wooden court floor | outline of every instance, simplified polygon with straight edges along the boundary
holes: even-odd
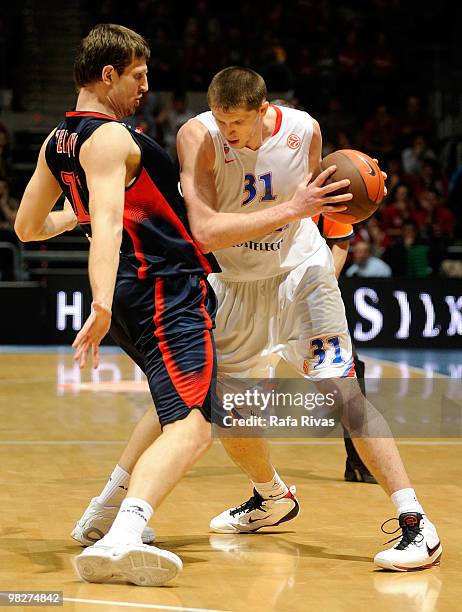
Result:
[[[421,572],[398,574],[375,570],[371,559],[389,537],[380,532],[381,523],[394,515],[394,510],[379,486],[343,482],[344,449],[341,440],[276,440],[272,448],[273,460],[286,481],[296,485],[303,511],[297,520],[268,533],[232,536],[209,533],[208,520],[223,509],[246,500],[250,491],[246,478],[230,462],[217,441],[159,509],[152,520],[159,545],[182,556],[185,571],[163,588],[85,584],[75,576],[70,560],[82,550],[68,535],[90,498],[99,493],[115,463],[131,429],[151,401],[130,361],[120,354],[105,354],[101,372],[92,375],[89,371],[80,376],[70,354],[57,351],[46,353],[0,353],[0,511],[0,590],[64,591],[64,609],[113,611],[135,609],[210,611],[354,611],[359,610],[454,611],[462,608],[462,440],[401,440],[399,446],[415,487],[431,519],[436,523],[444,548],[441,567]],[[381,364],[382,375],[400,375],[394,366]]]

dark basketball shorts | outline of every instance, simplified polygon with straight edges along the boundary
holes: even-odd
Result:
[[[118,278],[114,294],[112,323],[110,333],[117,344],[133,359],[146,375],[161,425],[164,426],[187,417],[193,407],[199,409],[207,420],[211,420],[211,408],[213,388],[216,377],[216,354],[212,331],[216,307],[215,294],[205,278],[199,275],[178,275],[173,277],[154,277],[144,280],[133,278]]]

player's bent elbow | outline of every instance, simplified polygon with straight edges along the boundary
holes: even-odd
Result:
[[[210,233],[203,229],[199,229],[195,230],[193,228],[192,232],[194,240],[199,247],[202,253],[206,254],[212,252],[215,247],[214,242]]]
[[[34,241],[36,238],[32,231],[25,224],[20,221],[16,220],[14,226],[14,230],[17,236],[21,242],[27,242]]]
[[[206,242],[202,241],[199,241],[195,240],[198,245],[202,253],[205,254],[211,253],[214,249],[213,243]]]

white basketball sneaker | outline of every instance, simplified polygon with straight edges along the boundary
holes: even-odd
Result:
[[[181,559],[174,553],[144,544],[124,544],[113,546],[108,546],[97,543],[86,549],[74,559],[74,564],[76,571],[80,578],[87,582],[102,583],[113,581],[123,581],[140,586],[161,586],[175,577],[182,569],[183,565]]]
[[[399,519],[389,519],[391,520],[399,520],[399,528],[394,532],[387,532],[383,530],[384,523],[381,530],[387,533],[396,533],[400,528],[403,534],[395,539],[401,539],[394,547],[378,553],[373,560],[378,567],[396,571],[407,571],[424,569],[440,564],[440,559],[442,555],[442,547],[436,529],[426,516],[416,512],[408,512],[400,514]]]
[[[293,519],[298,515],[300,510],[298,501],[295,496],[296,489],[292,485],[285,496],[274,499],[264,499],[254,488],[252,497],[244,503],[234,508],[229,509],[212,519],[210,523],[210,527],[214,532],[221,533],[245,533],[254,532],[264,527],[273,527],[285,522]]]
[[[105,506],[99,503],[96,498],[93,498],[82,516],[77,522],[71,534],[71,537],[85,546],[90,546],[94,544],[104,536],[109,530],[119,510],[119,507],[113,506]],[[151,544],[155,539],[155,533],[153,529],[149,527],[145,527],[142,534],[142,540],[144,544]]]

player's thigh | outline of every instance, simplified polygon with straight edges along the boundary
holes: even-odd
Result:
[[[239,283],[220,281],[217,275],[210,275],[209,280],[215,292],[218,304],[216,317],[215,340],[219,373],[234,375],[249,376],[261,376],[260,372],[255,374],[255,370],[267,369],[264,361],[270,360],[265,357],[269,353],[270,317],[271,300],[269,294],[262,289],[262,283],[246,282]]]
[[[144,369],[162,426],[186,417],[194,407],[202,411],[206,419],[211,420],[211,394],[216,374],[216,353],[213,338],[213,319],[215,312],[215,297],[204,278],[197,276],[172,277],[158,277],[145,283],[133,283],[116,293],[116,308],[119,317],[123,316],[132,343],[143,359]]]
[[[348,329],[344,305],[330,260],[328,256],[319,266],[307,267],[304,274],[298,279],[296,288],[290,287],[291,299],[285,306],[284,320],[290,322],[291,327],[286,334],[287,339],[281,356],[303,376],[319,378],[354,376],[351,339]]]

